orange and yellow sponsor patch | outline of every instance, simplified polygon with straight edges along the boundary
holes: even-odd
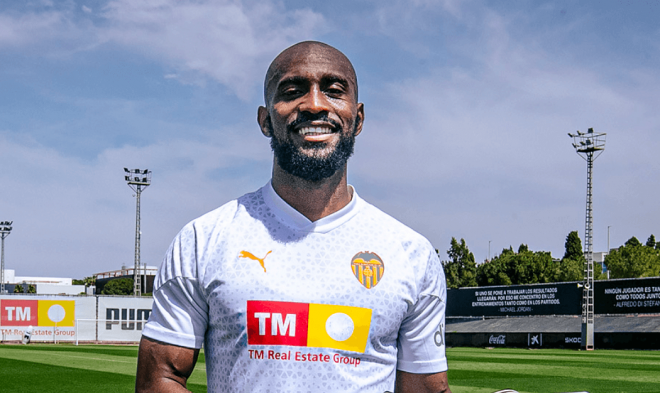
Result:
[[[367,308],[336,305],[265,301],[247,301],[247,317],[248,345],[273,345],[326,348],[350,351],[362,353],[365,351],[371,323],[372,310]]]

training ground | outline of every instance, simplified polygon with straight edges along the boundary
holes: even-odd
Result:
[[[491,393],[502,388],[511,388],[523,393],[533,393],[587,391],[594,393],[631,393],[660,392],[660,351],[601,350],[591,351],[552,349],[541,349],[535,350],[507,348],[449,348],[447,351],[450,387],[454,393]],[[58,344],[0,345],[0,391],[18,393],[22,392],[111,393],[133,391],[137,361],[137,346],[76,345],[68,344]],[[188,388],[194,392],[206,392],[205,358],[201,357],[189,381]]]

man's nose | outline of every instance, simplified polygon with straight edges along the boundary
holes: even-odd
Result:
[[[311,87],[308,93],[303,97],[303,101],[299,110],[314,113],[327,112],[329,109],[329,104],[328,100],[326,96],[317,85]]]

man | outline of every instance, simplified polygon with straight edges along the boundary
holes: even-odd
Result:
[[[258,109],[258,122],[264,135],[270,138],[274,156],[272,179],[267,185],[195,220],[184,227],[171,246],[156,278],[153,313],[144,330],[139,353],[136,391],[183,392],[203,342],[205,351],[209,392],[297,392],[301,391],[374,392],[395,391],[400,392],[448,392],[444,341],[445,277],[434,249],[424,238],[361,199],[347,181],[346,162],[352,153],[355,137],[363,130],[364,106],[358,102],[357,78],[349,60],[336,49],[320,42],[302,42],[283,51],[269,66],[264,85],[265,106]]]

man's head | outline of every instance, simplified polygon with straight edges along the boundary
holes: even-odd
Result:
[[[357,102],[358,92],[357,79],[352,65],[343,53],[328,45],[318,42],[307,41],[296,44],[279,54],[269,67],[264,84],[265,107],[259,107],[258,121],[264,135],[270,137],[277,165],[291,175],[316,183],[331,176],[344,167],[353,150],[355,136],[361,132],[364,116],[363,104]]]

